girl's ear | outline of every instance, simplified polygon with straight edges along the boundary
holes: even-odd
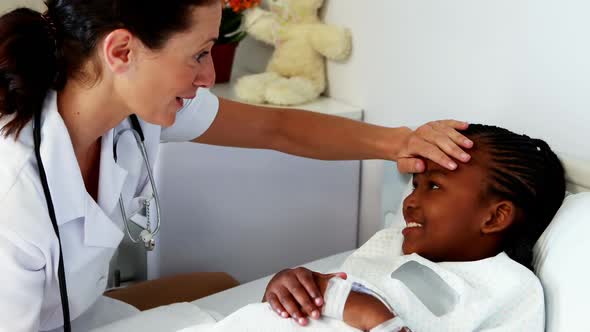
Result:
[[[490,206],[490,210],[487,218],[481,223],[480,228],[482,234],[490,234],[497,233],[501,232],[505,230],[513,224],[516,218],[517,211],[516,207],[513,203],[509,201],[504,200],[496,203]]]

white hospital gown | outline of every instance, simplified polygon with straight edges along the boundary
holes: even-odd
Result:
[[[402,236],[397,229],[387,229],[378,233],[348,258],[341,269],[349,274],[349,280],[360,282],[375,291],[383,297],[413,332],[477,331],[496,332],[510,332],[515,331],[544,332],[544,304],[542,287],[536,276],[528,269],[512,260],[504,252],[482,261],[433,263],[417,255],[400,255]],[[333,319],[324,318],[319,321],[312,321],[309,327],[300,327],[292,320],[280,318],[266,303],[246,306],[217,323],[193,326],[182,332],[210,331],[215,332],[255,331],[259,332],[270,331],[316,332],[323,331],[359,331]]]
[[[346,260],[342,267],[352,278],[365,284],[382,295],[413,332],[432,331],[525,331],[529,332],[544,331],[544,298],[541,283],[531,271],[508,257],[504,252],[494,257],[472,262],[452,262],[434,263],[414,254],[410,255],[400,255],[403,238],[399,231],[393,228],[380,231]]]

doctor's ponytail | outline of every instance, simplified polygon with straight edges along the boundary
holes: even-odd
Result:
[[[17,136],[23,128],[32,118],[36,112],[41,112],[45,97],[49,89],[53,88],[58,70],[58,52],[55,26],[41,13],[25,8],[19,8],[0,17],[0,119],[4,125],[1,129],[2,134]]]

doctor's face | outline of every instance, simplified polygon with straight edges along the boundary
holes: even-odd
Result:
[[[432,261],[468,261],[471,254],[477,251],[481,245],[481,222],[489,211],[486,207],[489,200],[483,198],[486,184],[486,172],[483,167],[473,162],[467,163],[457,163],[461,166],[454,171],[449,171],[427,160],[425,173],[415,174],[413,178],[413,192],[403,201],[403,214],[407,227],[403,230],[404,240],[402,247],[404,254],[416,253]]]
[[[163,49],[151,50],[146,47],[140,48],[134,61],[132,77],[124,82],[120,90],[130,111],[137,114],[143,119],[151,123],[167,127],[174,123],[176,114],[183,106],[183,99],[190,99],[195,97],[197,88],[208,88],[214,85],[215,79],[214,65],[211,56],[211,50],[218,35],[221,18],[221,1],[216,1],[207,5],[193,7],[191,15],[192,23],[188,30],[174,34],[164,45]]]

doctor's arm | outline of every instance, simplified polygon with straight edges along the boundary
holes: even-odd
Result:
[[[43,298],[45,277],[43,268],[44,264],[39,251],[16,236],[5,231],[0,233],[0,264],[2,271],[0,279],[0,331],[38,331],[40,326],[40,315]]]
[[[450,169],[454,162],[449,156],[462,161],[469,161],[469,156],[460,148],[468,148],[472,146],[471,142],[455,130],[467,128],[467,124],[451,120],[430,122],[413,131],[408,128],[390,128],[373,125],[340,117],[299,110],[258,106],[240,103],[220,98],[219,112],[211,127],[202,135],[193,142],[217,145],[250,148],[270,149],[304,157],[326,160],[351,160],[380,159],[397,161],[401,172],[421,172],[424,168],[423,162],[415,157],[427,158],[445,167]]]

